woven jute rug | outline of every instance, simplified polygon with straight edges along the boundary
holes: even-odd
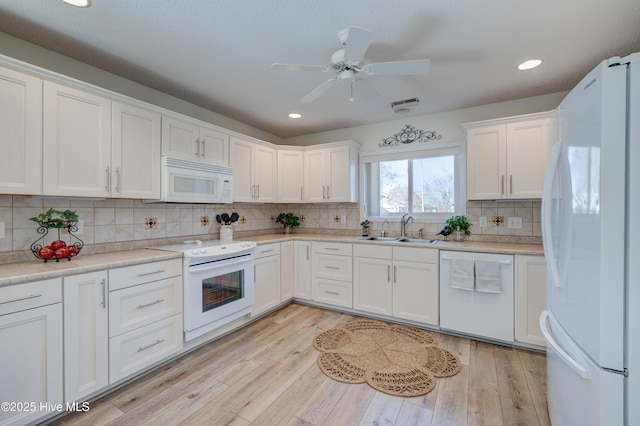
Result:
[[[351,383],[367,383],[375,389],[391,395],[412,397],[427,394],[435,387],[436,379],[457,374],[461,368],[461,363],[458,357],[445,349],[438,347],[435,338],[426,332],[414,327],[387,324],[372,320],[356,320],[337,328],[324,331],[314,338],[313,344],[316,349],[322,352],[318,358],[318,366],[329,377],[340,382]]]

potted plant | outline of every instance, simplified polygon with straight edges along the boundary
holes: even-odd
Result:
[[[472,225],[467,220],[465,216],[453,216],[445,221],[450,226],[451,230],[455,233],[455,241],[463,241],[463,234],[469,237],[470,233],[469,229]]]
[[[37,258],[42,259],[46,262],[51,259],[58,261],[65,258],[69,260],[74,256],[78,255],[83,246],[83,242],[72,233],[78,231],[77,222],[79,218],[76,212],[71,210],[59,211],[51,208],[47,211],[29,219],[39,224],[37,232],[42,235],[38,240],[31,244],[31,250]],[[44,247],[42,244],[50,229],[57,229],[57,239]],[[70,237],[77,240],[68,245],[60,239],[60,233],[61,229],[67,229]]]
[[[279,223],[284,225],[284,233],[287,234],[291,232],[291,227],[295,227],[300,226],[299,217],[290,212],[288,213],[280,213],[276,218],[274,222]]]
[[[360,224],[362,228],[362,235],[363,237],[367,237],[369,228],[371,226],[371,222],[368,220],[364,220],[364,221],[360,223]]]

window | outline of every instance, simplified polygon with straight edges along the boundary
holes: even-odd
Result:
[[[362,155],[363,177],[363,218],[386,218],[411,214],[415,219],[440,221],[453,215],[464,214],[464,185],[463,151],[461,145],[457,144],[417,151],[377,155]]]

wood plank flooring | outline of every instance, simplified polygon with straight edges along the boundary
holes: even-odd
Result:
[[[242,329],[206,345],[91,403],[89,412],[71,414],[51,423],[58,425],[377,425],[471,425],[476,426],[549,425],[545,389],[545,358],[543,354],[499,346],[429,331],[438,339],[438,344],[459,356],[463,364],[461,372],[455,376],[438,380],[435,389],[425,396],[410,398],[394,397],[375,390],[365,384],[355,385],[340,383],[326,377],[316,365],[318,353],[312,346],[312,339],[318,333],[358,318],[352,315],[292,303]]]

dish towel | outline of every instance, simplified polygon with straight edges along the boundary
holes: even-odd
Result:
[[[458,258],[452,258],[450,284],[452,288],[468,291],[474,291],[474,259]]]
[[[475,279],[476,277],[475,287],[476,291],[487,293],[502,293],[502,284],[500,272],[500,262],[493,261],[475,260]]]

